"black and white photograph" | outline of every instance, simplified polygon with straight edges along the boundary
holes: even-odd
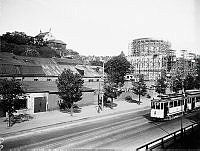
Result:
[[[130,151],[159,150],[200,150],[200,0],[0,0],[0,151],[24,151],[28,150],[41,151],[47,150],[62,151]]]

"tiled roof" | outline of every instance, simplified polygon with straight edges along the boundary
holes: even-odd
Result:
[[[26,76],[45,76],[45,72],[43,70],[41,66],[30,66],[18,65],[4,64],[0,64],[0,76],[23,76],[21,75]]]
[[[31,75],[38,76],[45,76],[45,72],[43,70],[41,66],[19,66],[21,75],[28,76],[33,76]]]
[[[54,93],[58,92],[58,91],[57,87],[56,82],[52,81],[23,81],[21,82],[24,89],[26,93],[34,93],[45,92]],[[82,92],[92,92],[95,90],[85,87],[83,87],[82,90]]]
[[[8,76],[14,75],[12,76],[16,75],[14,76],[19,75],[20,75],[20,70],[18,66],[16,66],[9,64],[0,64],[0,74],[1,76],[5,76],[10,75]]]
[[[57,58],[42,58],[32,57],[18,56],[13,54],[7,53],[2,53],[1,51],[0,56],[0,76],[4,76],[7,75],[12,76],[16,75],[23,76],[56,76],[60,75],[63,71],[65,69],[69,69],[73,71],[75,73],[79,73],[79,71],[84,71],[84,75],[82,76],[89,77],[97,77],[101,76],[101,72],[102,71],[98,72],[90,66],[85,66],[80,64],[82,64],[79,60],[75,59]]]

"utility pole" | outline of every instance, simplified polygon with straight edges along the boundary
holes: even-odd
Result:
[[[183,103],[184,105],[185,95],[184,85],[185,71],[185,50],[182,50],[183,54],[183,69],[182,82],[182,89]],[[181,118],[181,137],[183,137],[183,123],[182,119],[183,113],[182,104],[181,106],[181,115],[182,113]]]
[[[140,103],[140,90],[141,86],[140,75],[140,63],[142,62],[139,62],[139,105]]]
[[[103,88],[102,97],[102,110],[103,112],[104,102],[104,88]],[[104,87],[104,60],[103,63],[103,78],[102,76],[103,83],[103,87]]]

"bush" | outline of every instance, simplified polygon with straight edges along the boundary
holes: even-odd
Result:
[[[126,96],[125,99],[127,101],[131,101],[132,99],[132,97],[130,96]]]
[[[151,97],[148,93],[146,97],[148,98],[152,98]]]

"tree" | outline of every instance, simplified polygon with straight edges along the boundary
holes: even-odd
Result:
[[[147,90],[146,84],[145,84],[144,80],[144,76],[143,75],[139,75],[139,81],[137,82],[133,82],[132,85],[133,85],[132,90],[133,90],[135,94],[144,96],[146,94]]]
[[[121,83],[123,86],[124,82],[124,78],[126,74],[129,70],[130,66],[130,64],[126,59],[124,56],[120,55],[115,57],[114,57],[107,62],[105,64],[105,72],[107,73],[107,77],[109,82],[118,85]]]
[[[112,83],[109,83],[107,80],[104,85],[104,106],[106,102],[107,103],[108,98],[112,99],[111,100],[110,105],[112,106],[110,106],[112,109],[113,102],[114,97],[116,100],[117,96],[118,96],[123,92],[116,87],[118,86]]]
[[[160,94],[160,93],[165,94],[166,88],[167,87],[166,80],[164,77],[161,77],[161,78],[157,80],[156,87],[155,91]]]
[[[180,77],[178,76],[174,77],[173,76],[172,83],[172,91],[176,93],[178,93],[178,91],[182,89],[182,81]]]
[[[195,80],[193,76],[189,75],[188,74],[184,80],[184,89],[186,90],[190,90],[195,88]]]
[[[82,79],[81,75],[77,74],[78,73],[74,73],[69,69],[65,70],[60,74],[62,75],[58,76],[58,80],[57,85],[59,93],[59,97],[62,99],[63,103],[67,108],[71,108],[71,117],[73,114],[73,108],[74,102],[77,102],[81,100],[82,98],[82,91],[81,91],[84,81]]]
[[[17,81],[13,79],[12,80],[2,79],[4,80],[0,80],[0,96],[2,97],[1,106],[2,106],[4,111],[8,113],[8,126],[11,126],[11,117],[12,117],[14,112],[16,112],[16,109],[20,103],[20,96],[23,96],[24,92],[25,93],[20,83]]]
[[[9,32],[8,32],[5,34],[4,34],[1,36],[2,40],[6,41],[8,43],[12,43],[20,45],[24,45],[33,44],[33,38],[31,36],[27,36],[24,32],[20,32],[16,31],[11,33]]]
[[[200,57],[196,59],[196,71],[195,84],[195,88],[199,89],[200,87]]]
[[[101,61],[96,60],[94,61],[90,61],[90,64],[93,66],[103,66],[103,62]]]

